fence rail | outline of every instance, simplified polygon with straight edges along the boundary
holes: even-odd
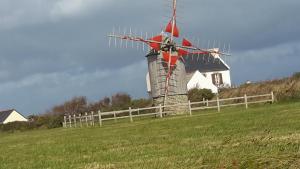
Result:
[[[115,122],[119,119],[128,119],[133,123],[134,118],[141,117],[153,116],[161,118],[165,115],[174,114],[174,112],[168,111],[163,111],[164,108],[181,107],[188,107],[188,114],[191,115],[193,111],[209,109],[216,109],[220,111],[222,107],[236,106],[241,105],[245,105],[246,110],[250,104],[265,103],[269,102],[272,103],[274,102],[274,96],[273,91],[269,94],[250,96],[244,95],[243,97],[227,98],[220,99],[218,96],[216,100],[204,100],[200,102],[192,102],[188,101],[188,103],[182,103],[171,105],[164,105],[166,106],[161,105],[152,107],[132,109],[130,106],[127,110],[112,111],[110,112],[102,112],[99,110],[96,114],[95,112],[85,113],[84,115],[78,114],[80,115],[69,115],[64,117],[63,127],[67,128],[72,127],[95,126],[96,124],[102,126],[104,121],[114,120]],[[149,112],[143,112],[144,111],[151,111]]]

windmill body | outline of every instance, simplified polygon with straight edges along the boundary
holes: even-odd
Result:
[[[167,62],[163,59],[163,55],[164,54],[152,51],[147,55],[149,78],[151,91],[150,95],[153,99],[154,105],[169,105],[181,103],[187,103],[188,101],[187,93],[186,72],[184,63],[182,60],[178,60],[176,64],[173,68],[172,72],[169,79],[168,91],[167,93],[166,86],[166,78],[168,75]],[[187,111],[187,108],[181,107],[176,108],[172,107],[174,108],[169,108],[170,111],[179,112],[183,112]],[[167,99],[166,97],[167,94]]]

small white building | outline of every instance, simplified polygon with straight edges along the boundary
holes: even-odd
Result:
[[[218,93],[218,89],[231,87],[230,67],[225,63],[223,59],[219,57],[220,56],[216,54],[213,56],[209,56],[205,54],[191,54],[189,55],[184,57],[184,61],[186,70],[187,89],[190,90],[194,88],[203,89],[208,89],[212,90],[213,93]],[[149,73],[147,73],[146,78],[147,90],[150,94],[151,88],[149,76]]]
[[[0,124],[6,124],[12,122],[20,121],[24,121],[25,122],[29,120],[26,118],[21,114],[15,110],[13,109],[10,110],[0,111]]]
[[[219,57],[220,56],[216,54],[216,55],[208,57],[207,55],[191,55],[187,57],[185,57],[185,61],[187,77],[187,89],[189,90],[194,88],[203,89],[211,89],[213,93],[218,93],[218,89],[231,87],[230,67],[225,63],[223,59]]]

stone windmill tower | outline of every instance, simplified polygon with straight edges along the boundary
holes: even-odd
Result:
[[[149,75],[151,90],[151,95],[153,99],[155,105],[161,104],[166,106],[167,105],[181,103],[187,103],[188,101],[187,95],[186,72],[184,62],[184,58],[192,54],[207,54],[208,56],[212,54],[228,55],[212,49],[203,49],[198,47],[194,45],[188,40],[184,38],[183,39],[181,44],[176,44],[175,39],[179,38],[180,32],[177,26],[176,22],[177,0],[173,0],[173,12],[171,18],[164,31],[160,34],[151,38],[145,38],[137,36],[132,35],[131,29],[129,35],[118,35],[113,32],[112,34],[108,35],[111,43],[111,38],[115,38],[114,39],[116,45],[116,39],[126,40],[126,47],[128,41],[139,42],[149,45],[150,51],[147,55]]]
[[[150,94],[153,99],[153,103],[156,105],[170,105],[180,103],[188,103],[187,90],[186,72],[184,62],[182,59],[178,59],[175,63],[171,63],[170,69],[168,69],[168,62],[163,56],[167,54],[162,51],[158,52],[154,50],[150,50],[152,51],[147,55],[149,77],[150,87],[151,89]],[[180,111],[185,111],[185,108],[181,109],[179,107],[175,110]],[[178,52],[173,51],[174,55],[178,57]]]

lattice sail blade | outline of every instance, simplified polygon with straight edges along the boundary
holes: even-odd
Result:
[[[172,22],[170,21],[166,27],[165,30],[165,32],[172,33]]]
[[[144,52],[145,47],[144,49],[144,43],[142,43],[142,47],[141,47]],[[143,32],[141,31],[140,37],[143,38]]]
[[[109,37],[109,49],[111,46],[111,39],[113,38]]]
[[[189,52],[183,49],[179,48],[177,51],[179,56],[184,56],[188,55]]]
[[[193,46],[191,42],[188,40],[184,38],[183,37],[182,46],[186,46],[189,47]]]
[[[158,51],[160,50],[161,46],[161,44],[159,44],[162,42],[163,38],[163,36],[162,35],[158,35],[154,37],[153,37],[149,40],[154,41],[156,42],[151,42],[149,44],[150,47]],[[160,43],[155,43],[158,42],[160,42]]]
[[[180,32],[179,34],[179,28],[177,26],[176,21],[174,25],[174,30],[173,27],[173,23],[171,20],[166,27],[165,30],[165,32],[171,33],[172,35],[172,29],[173,29],[173,35],[171,36],[178,37],[179,37]]]
[[[173,36],[175,37],[179,37],[179,30],[177,26],[176,21],[175,24],[173,32]]]

